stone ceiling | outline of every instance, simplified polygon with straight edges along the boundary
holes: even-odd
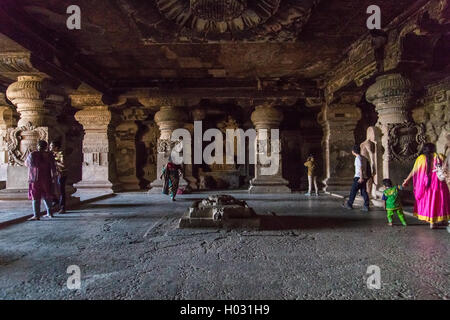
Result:
[[[33,44],[33,32],[60,49],[58,58],[60,67],[74,63],[83,66],[86,71],[77,78],[82,80],[86,73],[105,82],[105,87],[127,88],[148,86],[156,83],[175,80],[180,81],[186,86],[235,86],[258,79],[294,79],[298,81],[313,81],[319,79],[338,62],[349,45],[367,32],[366,25],[366,8],[373,4],[372,0],[234,0],[228,1],[206,0],[34,0],[2,0],[5,12],[31,34],[27,37],[9,27],[7,36],[32,52],[37,49]],[[378,0],[377,4],[382,8],[384,26],[416,1],[411,0]],[[81,7],[82,30],[67,30],[66,25],[66,8],[74,3]],[[0,43],[0,52],[18,50],[17,44],[9,44],[3,39]],[[69,57],[65,63],[65,56]]]

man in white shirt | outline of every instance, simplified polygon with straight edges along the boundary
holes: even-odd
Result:
[[[355,145],[352,150],[352,154],[355,156],[355,160],[354,164],[355,168],[355,173],[353,182],[348,201],[342,207],[349,209],[353,209],[353,204],[358,191],[361,190],[361,194],[364,199],[364,206],[361,211],[369,211],[369,196],[366,189],[366,183],[369,178],[368,173],[367,167],[369,164],[367,159],[361,156],[361,150],[359,145]]]

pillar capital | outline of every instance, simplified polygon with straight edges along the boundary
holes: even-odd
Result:
[[[7,98],[16,106],[17,110],[21,117],[18,124],[20,126],[24,126],[29,123],[36,127],[54,124],[55,120],[55,116],[61,112],[65,99],[63,92],[48,79],[38,76],[24,75],[26,76],[19,76],[17,81],[11,84],[6,91]]]
[[[206,113],[205,109],[201,108],[196,108],[191,111],[192,117],[194,121],[201,121],[205,119],[206,117]]]
[[[159,111],[155,115],[155,121],[160,129],[161,133],[160,140],[170,140],[173,131],[179,128],[183,128],[187,119],[186,113],[180,107],[168,106],[162,106]]]
[[[105,130],[114,125],[120,120],[110,109],[108,106],[105,105],[101,106],[90,106],[83,109],[75,113],[75,119],[83,126],[84,130]]]
[[[408,105],[413,95],[413,85],[412,81],[398,73],[393,74],[389,74],[377,77],[376,82],[366,91],[366,98],[368,102],[374,104],[379,115],[379,120],[381,124],[408,122]]]
[[[254,111],[251,116],[251,119],[256,129],[263,129],[279,128],[280,123],[283,119],[283,113],[278,109],[274,105],[274,103],[267,102],[260,105],[256,106]]]

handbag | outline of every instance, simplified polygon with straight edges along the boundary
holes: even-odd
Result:
[[[435,172],[438,179],[438,180],[442,182],[446,180],[446,175],[443,168],[441,164],[436,164],[435,169],[432,171]]]
[[[446,180],[446,174],[442,165],[441,161],[439,160],[438,160],[435,165],[435,169],[433,169],[433,172],[435,172],[438,179],[438,180],[442,182]]]

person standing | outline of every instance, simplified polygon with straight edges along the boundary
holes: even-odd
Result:
[[[163,167],[161,177],[159,178],[164,179],[163,190],[162,189],[163,194],[169,194],[172,201],[176,201],[175,198],[177,194],[178,190],[179,180],[182,175],[181,166],[176,164],[172,162],[171,158],[169,157],[168,163]]]
[[[367,173],[368,169],[367,167],[369,164],[367,159],[361,156],[361,150],[359,145],[355,145],[352,150],[352,153],[355,158],[354,166],[355,168],[355,172],[353,182],[350,193],[349,198],[347,202],[343,204],[343,207],[347,209],[353,209],[353,204],[356,196],[359,189],[364,200],[364,205],[361,211],[369,211],[369,197],[366,188],[366,183],[368,179]]]
[[[309,196],[311,196],[312,189],[312,185],[314,182],[315,192],[315,196],[319,196],[318,189],[316,171],[316,165],[315,160],[313,155],[310,155],[307,159],[307,160],[304,164],[304,165],[307,169],[308,179],[308,192],[304,195]]]
[[[47,212],[46,217],[51,218],[53,217],[51,210],[52,188],[52,184],[56,175],[56,166],[53,154],[47,151],[47,142],[43,140],[39,140],[37,147],[37,151],[30,153],[25,162],[26,167],[28,167],[29,190],[27,195],[31,201],[32,199],[33,217],[28,220],[40,220],[40,204],[42,198]]]
[[[391,226],[393,225],[392,220],[393,215],[396,213],[403,226],[407,226],[406,220],[405,220],[401,201],[399,193],[399,190],[403,190],[403,187],[399,186],[393,186],[391,179],[384,179],[383,184],[385,188],[382,199],[385,203],[385,209],[387,212],[388,225]]]
[[[426,143],[423,148],[422,153],[416,160],[413,169],[403,183],[403,187],[406,187],[412,178],[415,198],[414,214],[418,219],[430,223],[430,228],[435,229],[438,224],[447,224],[450,217],[450,195],[448,186],[445,180],[441,181],[438,177],[437,173],[435,169],[445,163],[445,157],[441,154],[436,154],[436,146],[431,143]]]
[[[58,214],[62,214],[65,213],[66,207],[66,191],[67,171],[64,160],[64,154],[61,148],[61,143],[58,141],[52,141],[50,144],[50,151],[53,153],[56,165],[57,175],[57,184],[59,196],[59,209]]]

